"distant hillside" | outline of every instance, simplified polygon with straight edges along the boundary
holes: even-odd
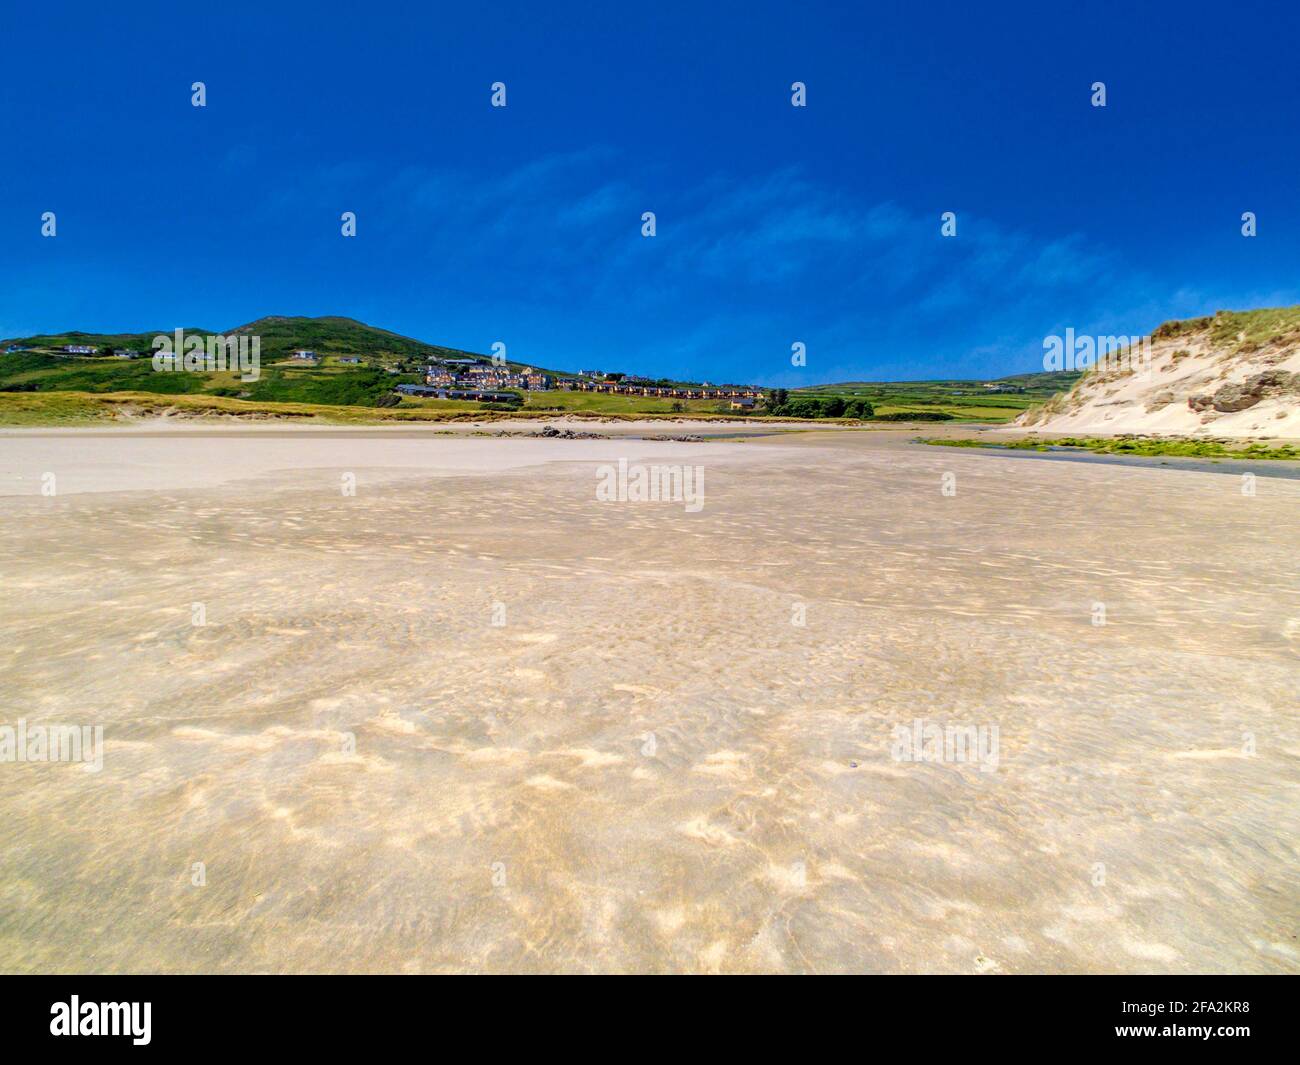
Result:
[[[414,363],[436,358],[487,358],[484,354],[428,343],[344,317],[267,316],[246,324],[220,330],[186,326],[185,332],[200,335],[259,335],[263,363],[274,363],[296,349],[309,349],[323,354],[368,356],[386,365],[405,360]],[[174,329],[163,328],[137,333],[108,334],[79,331],[11,338],[0,341],[0,351],[12,344],[39,351],[46,350],[56,352],[65,346],[88,346],[151,352],[154,336],[173,334]],[[511,365],[538,365],[510,360]]]
[[[1069,392],[1023,414],[1015,424],[1034,430],[1080,434],[1138,433],[1151,435],[1300,438],[1300,306],[1239,312],[1219,311],[1214,316],[1164,323],[1152,335],[1148,360],[1136,358],[1118,360],[1126,365],[1095,368],[1086,372]]]
[[[152,339],[161,333],[171,335],[174,329],[165,329],[138,333],[109,334],[72,331],[60,334],[44,334],[0,340],[0,352],[12,344],[35,350],[47,349],[57,350],[67,346],[92,346],[98,349],[109,347],[119,350],[129,349],[143,352],[152,350]],[[209,330],[194,326],[185,326],[185,333],[208,335]]]
[[[897,382],[847,382],[815,386],[791,391],[792,396],[812,395],[824,398],[837,395],[846,401],[863,400],[870,402],[876,411],[888,410],[897,415],[912,413],[923,415],[946,411],[955,417],[988,422],[1005,422],[1020,415],[1027,409],[1070,387],[1081,375],[1076,372],[1022,374],[998,379],[964,380],[959,379]]]
[[[427,343],[345,317],[266,316],[250,323],[227,330],[227,334],[260,335],[263,360],[269,361],[286,355],[296,349],[307,349],[330,354],[387,356],[414,359],[483,357],[471,352]]]
[[[187,326],[185,332],[206,335],[213,333],[258,335],[263,359],[272,360],[300,347],[330,353],[422,358],[435,357],[472,357],[474,353],[427,343],[343,317],[268,316],[249,323],[218,331]],[[1,340],[0,347],[15,343],[26,347],[58,349],[66,345],[125,348],[151,352],[153,338],[159,334],[170,335],[175,331],[170,327],[137,333],[107,334],[78,331]]]
[[[1082,375],[1076,371],[1061,371],[1047,372],[1039,371],[994,378],[970,379],[939,379],[899,382],[863,381],[850,381],[814,386],[798,391],[843,392],[875,388],[888,388],[895,390],[910,388],[921,390],[964,389],[973,392],[993,390],[985,389],[985,385],[999,385],[1011,388],[1023,388],[1028,395],[1047,396],[1069,389]]]

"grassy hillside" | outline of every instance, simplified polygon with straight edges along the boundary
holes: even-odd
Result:
[[[262,402],[293,402],[323,404],[372,404],[397,383],[419,381],[417,374],[390,374],[375,366],[353,366],[338,363],[336,356],[326,356],[318,366],[269,363],[264,353],[259,380],[244,383],[237,372],[155,372],[150,359],[66,358],[28,352],[0,355],[0,392],[50,392],[57,391],[99,393],[132,392],[171,395],[200,394]]]
[[[92,346],[98,349],[111,346],[114,350],[132,349],[143,352],[151,351],[153,338],[161,333],[171,335],[175,329],[164,329],[137,333],[109,334],[74,331],[57,334],[42,334],[26,337],[8,338],[0,341],[0,354],[11,343],[39,351],[56,351],[65,346]],[[185,326],[186,334],[208,334],[209,330],[194,326]]]
[[[263,365],[287,358],[294,349],[308,349],[327,355],[359,356],[376,366],[415,369],[434,358],[487,358],[483,354],[427,343],[345,317],[268,316],[249,323],[216,331],[222,335],[259,336]],[[90,345],[96,348],[131,349],[151,354],[155,335],[173,335],[174,329],[164,328],[139,333],[113,334],[73,332],[6,339],[0,342],[0,350],[13,343],[36,351],[55,354],[65,345]],[[187,326],[186,334],[213,335],[213,330]],[[513,366],[538,365],[510,360]]]
[[[263,363],[286,357],[294,349],[306,349],[324,353],[370,356],[381,362],[409,361],[413,366],[431,358],[473,358],[475,353],[426,343],[344,317],[299,317],[269,316],[228,331],[228,334],[260,335]]]

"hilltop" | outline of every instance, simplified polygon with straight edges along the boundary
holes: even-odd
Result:
[[[305,348],[328,354],[373,356],[381,360],[452,358],[485,358],[479,354],[425,342],[341,316],[310,317],[272,315],[221,331],[190,326],[185,328],[186,333],[206,335],[256,335],[260,337],[262,358],[268,363],[287,356],[292,350]],[[15,344],[31,349],[56,351],[65,346],[92,346],[97,349],[132,350],[149,354],[155,335],[172,335],[174,328],[162,328],[136,333],[109,334],[74,331],[58,334],[44,334],[0,341],[0,348]]]
[[[1108,435],[1127,433],[1196,437],[1263,437],[1300,438],[1300,310],[1299,306],[1238,312],[1220,311],[1211,316],[1165,323],[1153,332],[1148,352],[1120,361],[1126,365],[1089,369],[1067,393],[1023,414],[1014,424],[1035,431]]]
[[[226,334],[260,335],[263,360],[269,360],[283,356],[296,349],[307,349],[329,354],[364,355],[419,360],[437,358],[483,358],[480,354],[428,343],[346,317],[267,316],[229,330]]]

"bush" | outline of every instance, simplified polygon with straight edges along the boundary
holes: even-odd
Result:
[[[842,397],[836,396],[826,397],[798,396],[788,399],[788,393],[783,390],[775,390],[768,395],[765,413],[773,416],[809,419],[849,417],[861,419],[873,417],[874,410],[869,401],[862,399],[852,399],[847,401]]]

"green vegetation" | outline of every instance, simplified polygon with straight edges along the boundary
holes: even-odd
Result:
[[[409,422],[431,423],[460,420],[529,419],[537,417],[537,410],[505,404],[491,405],[468,401],[402,398],[397,406],[326,405],[291,402],[256,402],[207,393],[167,395],[143,392],[0,392],[0,426],[36,426],[50,424],[109,422],[126,418],[218,416],[234,416],[251,419],[290,418],[341,424]],[[633,419],[672,419],[673,414],[626,411],[578,411],[566,415],[574,418]],[[692,416],[710,420],[727,416],[714,413],[702,413]]]
[[[786,389],[774,389],[767,393],[764,413],[777,417],[804,418],[832,418],[871,419],[874,413],[871,403],[865,399],[856,397],[847,400],[840,395],[820,396],[795,393],[792,397]]]
[[[717,400],[674,400],[667,398],[635,396],[601,393],[553,391],[540,393],[532,392],[525,394],[525,409],[537,413],[586,412],[616,415],[637,414],[688,414],[692,416],[714,414],[736,414],[729,411],[729,403]]]
[[[860,399],[873,407],[875,420],[951,420],[1002,423],[1010,421],[1027,409],[1072,386],[1081,375],[1076,372],[1022,374],[988,381],[948,380],[885,383],[881,382],[849,382],[811,387],[791,393],[794,397],[841,398],[847,403]],[[947,416],[938,418],[922,417],[934,414]]]
[[[1266,344],[1292,342],[1300,338],[1300,306],[1295,307],[1265,309],[1243,312],[1219,312],[1209,321],[1211,341],[1220,346],[1234,346],[1237,352],[1253,351]]]
[[[1272,446],[1261,443],[1244,444],[1225,440],[1192,440],[1184,438],[1159,438],[1127,436],[1110,438],[1082,437],[1067,437],[1048,440],[1036,439],[1022,439],[998,442],[969,439],[950,439],[928,438],[919,442],[938,446],[1028,450],[1044,452],[1061,449],[1079,449],[1101,454],[1119,454],[1158,457],[1167,456],[1244,459],[1300,460],[1300,445],[1285,444]]]
[[[80,393],[0,393],[0,426],[13,427],[91,423],[112,416],[101,398]]]
[[[1208,331],[1210,341],[1217,347],[1243,351],[1254,350],[1267,343],[1284,343],[1300,339],[1300,307],[1270,308],[1239,312],[1231,311],[1218,311],[1215,315],[1164,323],[1151,334],[1154,340],[1170,339]]]

